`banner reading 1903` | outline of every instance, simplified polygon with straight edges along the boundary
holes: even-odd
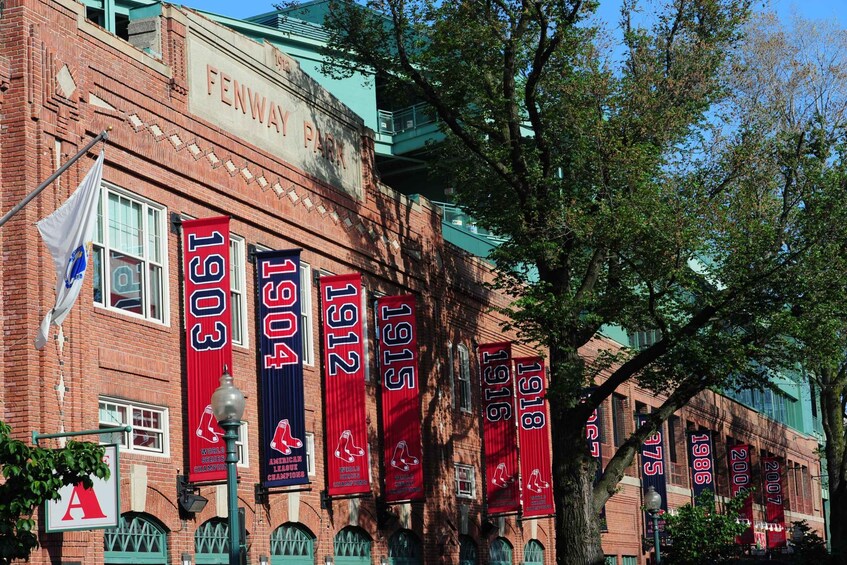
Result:
[[[259,352],[259,380],[262,403],[262,484],[267,487],[307,484],[308,480],[305,440],[304,388],[303,383],[300,287],[300,249],[281,251],[256,252],[256,288]]]
[[[546,383],[544,361],[541,357],[514,358],[516,388],[518,433],[520,442],[520,464],[522,471],[522,505],[524,518],[553,515],[555,511],[551,478],[552,472],[549,422],[549,415],[546,397]]]
[[[212,394],[217,387],[225,367],[232,371],[229,241],[229,217],[186,220],[182,222],[185,290],[186,365],[188,408],[187,420],[189,443],[189,481],[219,481],[226,477],[223,431],[218,425],[213,415],[210,402]]]
[[[337,276],[321,276],[320,287],[323,329],[324,373],[327,487],[330,496],[366,493],[370,492],[367,444],[367,429],[365,417],[365,391],[364,346],[361,283],[361,275],[357,273]]]
[[[518,481],[518,455],[514,405],[514,391],[511,367],[511,342],[479,345],[483,414],[483,428],[486,476],[486,497],[489,515],[517,512],[520,508],[520,495]]]
[[[411,295],[385,297],[378,299],[376,312],[379,344],[380,377],[382,382],[381,393],[382,419],[384,435],[385,491],[386,502],[396,502],[410,500],[422,500],[424,496],[421,431],[420,422],[420,398],[415,297]]]

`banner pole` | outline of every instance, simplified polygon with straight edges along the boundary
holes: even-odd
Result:
[[[34,445],[38,445],[39,439],[48,439],[73,437],[85,435],[99,435],[108,433],[123,432],[130,433],[133,429],[131,425],[127,425],[123,426],[105,427],[97,429],[72,432],[66,432],[50,434],[42,434],[37,431],[32,431],[32,440]]]
[[[46,180],[30,193],[19,203],[7,212],[0,220],[0,228],[2,226],[41,192],[54,181],[73,164],[84,155],[97,143],[108,139],[108,132],[111,128],[104,130],[94,138],[81,150],[64,164]]]

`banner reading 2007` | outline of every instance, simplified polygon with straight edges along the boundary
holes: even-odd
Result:
[[[776,457],[763,457],[762,461],[764,481],[765,513],[767,522],[777,529],[767,531],[767,544],[768,548],[784,547],[786,543],[785,520],[782,473],[783,469],[781,460]]]
[[[189,481],[207,481],[224,479],[226,475],[223,431],[218,425],[213,415],[210,402],[212,394],[217,387],[225,367],[232,371],[229,247],[229,217],[217,217],[194,220],[187,220],[182,223],[185,290],[186,361],[188,408],[187,420],[189,443]],[[240,380],[238,375],[234,375],[236,384]]]
[[[364,344],[362,317],[361,274],[322,276],[320,282],[323,334],[326,443],[327,490],[330,496],[365,493],[370,492],[365,411],[365,397]]]
[[[380,374],[382,383],[381,393],[382,418],[384,435],[385,495],[386,502],[395,502],[407,500],[419,500],[424,499],[419,387],[417,335],[415,297],[411,295],[382,297],[377,301],[377,322],[379,337]]]
[[[511,342],[479,345],[483,414],[483,427],[486,469],[486,497],[489,515],[516,512],[520,509],[520,497],[518,481],[518,455],[514,408],[514,392],[511,368]]]
[[[549,428],[549,415],[546,397],[546,385],[544,361],[540,356],[528,358],[515,358],[515,378],[517,389],[517,411],[518,431],[520,442],[520,464],[522,471],[522,495],[523,517],[526,518],[551,515],[555,513],[551,477],[552,471]]]
[[[260,387],[262,402],[262,484],[267,487],[308,484],[305,438],[304,392],[303,385],[300,285],[300,249],[294,250],[257,252],[256,257],[256,273]]]

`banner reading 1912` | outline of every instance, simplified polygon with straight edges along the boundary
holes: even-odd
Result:
[[[384,436],[385,490],[385,502],[394,502],[423,499],[424,495],[420,414],[420,391],[418,375],[418,356],[415,296],[411,295],[381,297],[377,302],[377,319],[380,373],[382,383],[381,392],[382,419]]]
[[[365,394],[364,343],[362,315],[361,274],[355,274],[320,277],[320,289],[323,329],[325,414],[326,444],[327,489],[330,496],[369,493],[370,487],[367,446],[367,430],[365,416]]]
[[[188,404],[187,420],[189,443],[189,480],[193,482],[225,479],[225,450],[222,430],[213,416],[210,402],[212,394],[217,387],[225,367],[232,371],[229,245],[229,217],[215,217],[182,221],[185,292],[186,370]],[[240,380],[235,374],[236,383]]]
[[[551,478],[552,472],[549,421],[549,415],[546,397],[546,382],[543,358],[539,357],[514,358],[516,388],[518,433],[520,444],[520,464],[522,471],[522,505],[524,518],[554,515],[555,511]]]
[[[518,455],[514,403],[514,392],[511,365],[511,342],[479,345],[483,415],[483,430],[486,467],[486,497],[489,515],[517,512],[520,508],[520,496],[518,480]]]
[[[267,487],[307,484],[308,480],[305,440],[305,423],[302,350],[300,288],[300,249],[256,252],[256,288],[259,352],[259,381],[262,403],[262,484]]]

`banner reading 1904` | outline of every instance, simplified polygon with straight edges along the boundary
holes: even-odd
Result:
[[[305,440],[305,421],[302,352],[300,289],[300,249],[281,251],[265,251],[256,253],[256,273],[260,387],[262,403],[262,438],[263,442],[262,483],[267,487],[307,484],[308,480]]]
[[[552,472],[549,425],[549,415],[546,397],[546,383],[544,361],[541,357],[514,358],[516,388],[518,432],[520,443],[520,464],[522,471],[522,502],[524,518],[553,515],[555,511],[551,478]]]
[[[422,500],[424,495],[420,414],[420,393],[418,367],[417,328],[415,314],[415,297],[411,295],[385,297],[378,299],[376,312],[379,344],[382,418],[384,435],[385,491],[386,502],[396,502],[408,500]]]
[[[212,394],[218,385],[225,366],[232,370],[229,249],[229,217],[216,217],[194,220],[187,220],[182,223],[185,288],[186,361],[188,408],[187,418],[189,443],[189,481],[218,481],[226,477],[223,431],[218,425],[213,415],[210,402]]]
[[[520,507],[520,497],[518,481],[518,455],[514,405],[514,391],[511,367],[511,342],[479,345],[483,414],[483,428],[486,476],[486,497],[489,515],[517,512]]]
[[[361,274],[353,274],[321,277],[320,284],[323,329],[326,448],[327,489],[330,496],[369,493],[370,487],[367,446],[367,429],[365,417],[365,395],[364,342],[362,318]]]

